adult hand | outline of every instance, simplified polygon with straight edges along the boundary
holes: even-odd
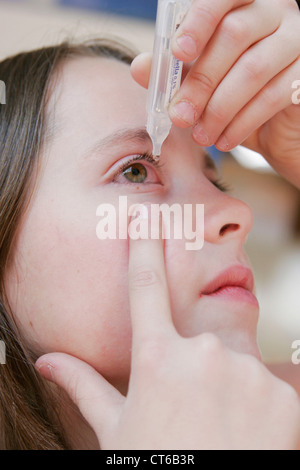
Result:
[[[216,145],[221,151],[228,151],[240,144],[244,145],[264,155],[273,167],[300,188],[300,103],[300,68],[300,14],[296,0],[194,0],[191,8],[173,40],[173,53],[179,59],[189,64],[185,70],[185,78],[179,91],[174,98],[169,110],[172,122],[181,128],[193,127],[192,135],[195,141],[202,146]],[[151,64],[151,55],[141,55],[132,64],[132,74],[136,81],[147,88]]]
[[[130,240],[129,278],[130,302],[132,326],[132,365],[128,393],[125,398],[97,372],[89,365],[74,357],[61,353],[50,353],[39,358],[36,365],[42,375],[64,389],[75,403],[96,434],[102,450],[123,449],[295,449],[299,439],[300,416],[298,396],[290,386],[276,378],[255,358],[230,351],[213,334],[205,334],[191,338],[183,338],[177,332],[172,321],[164,260],[163,240]]]

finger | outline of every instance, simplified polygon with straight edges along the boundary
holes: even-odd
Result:
[[[130,223],[147,223],[149,230],[149,235],[148,239],[134,239],[131,235],[129,243],[129,291],[133,336],[133,348],[143,346],[149,339],[152,341],[156,338],[166,336],[174,330],[172,319],[167,281],[166,275],[164,253],[164,241],[162,235],[157,239],[152,237],[150,232],[154,224],[154,219],[150,217],[150,206],[145,206],[148,213],[144,215],[144,219],[136,219]],[[149,214],[149,220],[145,217]]]
[[[176,95],[169,109],[172,122],[179,127],[188,127],[193,125],[199,119],[207,105],[213,94],[221,82],[244,52],[248,50],[251,46],[267,36],[272,34],[278,29],[281,19],[280,9],[275,6],[267,17],[265,13],[266,9],[267,0],[258,1],[260,2],[244,7],[238,8],[230,13],[222,20],[213,37],[199,58],[193,65],[182,85],[180,90]],[[193,110],[191,114],[182,112],[184,109],[180,102],[189,103]],[[232,93],[229,98],[232,100]]]
[[[152,60],[152,54],[150,53],[142,53],[137,56],[133,61],[131,65],[131,72],[132,76],[136,82],[140,85],[145,88],[148,88],[150,76]]]
[[[190,62],[196,59],[201,53],[212,36],[218,25],[227,12],[240,6],[252,3],[255,0],[194,0],[191,7],[173,39],[172,46],[173,54],[180,60],[186,62]]]
[[[36,363],[36,367],[43,377],[55,383],[64,390],[78,407],[84,417],[94,430],[97,433],[111,430],[116,421],[125,398],[97,372],[90,366],[84,362],[72,356],[61,353],[51,353],[40,357]]]
[[[277,75],[295,61],[299,54],[299,46],[297,41],[291,39],[290,29],[284,28],[280,28],[277,32],[259,42],[247,51],[234,66],[221,83],[211,98],[205,110],[193,131],[193,137],[199,145],[214,145],[225,129],[239,112],[242,109]],[[268,59],[272,56],[272,60]]]
[[[293,106],[295,107],[295,111],[299,113],[299,105],[293,105],[292,100],[293,92],[292,85],[299,76],[300,70],[300,63],[298,59],[293,64],[283,71],[265,86],[253,100],[236,116],[216,143],[216,146],[223,151],[228,151],[245,141],[254,131],[266,123],[278,113],[287,108]],[[273,127],[270,131],[270,135],[265,135],[265,141],[272,140],[273,143],[279,130]],[[268,133],[268,128],[264,131]],[[291,126],[287,125],[287,129]]]
[[[134,80],[140,85],[145,88],[148,88],[149,84],[151,70],[152,60],[152,53],[142,53],[135,58],[131,65],[131,73]],[[184,64],[182,74],[182,81],[184,81],[190,69],[190,64]]]

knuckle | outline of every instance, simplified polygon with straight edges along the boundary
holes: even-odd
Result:
[[[223,35],[229,38],[230,42],[234,44],[238,44],[243,43],[249,39],[250,33],[249,29],[246,23],[237,16],[229,15],[224,18],[221,25],[221,31]]]
[[[221,341],[218,337],[211,333],[204,333],[200,338],[200,352],[201,354],[206,356],[207,357],[215,357],[221,354],[222,354],[224,347]]]
[[[276,109],[278,105],[279,99],[278,92],[276,93],[272,87],[270,87],[266,86],[261,92],[261,98],[265,107],[268,109]]]
[[[202,90],[210,94],[215,88],[215,81],[208,75],[200,71],[195,70],[197,69],[192,68],[190,71],[189,75],[189,79],[193,82],[199,87],[200,86]]]
[[[221,102],[217,104],[216,102],[214,103],[210,102],[207,107],[205,112],[206,118],[216,123],[216,124],[220,123],[224,123],[226,121],[228,113],[228,109],[223,109]]]
[[[204,5],[203,0],[194,1],[193,10],[194,17],[198,19],[200,18],[203,23],[208,24],[208,26],[214,29],[215,29],[219,22],[219,17],[217,13],[208,5],[210,4],[205,4]]]
[[[247,78],[250,78],[250,80],[260,81],[264,76],[265,72],[265,64],[263,64],[259,57],[253,54],[250,55],[244,61],[243,66],[246,73]]]
[[[134,271],[131,276],[131,287],[134,289],[140,289],[150,287],[157,284],[162,281],[160,278],[159,274],[155,270],[150,268],[146,266],[141,266]]]

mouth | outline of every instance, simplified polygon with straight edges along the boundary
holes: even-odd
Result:
[[[216,278],[206,285],[200,293],[200,297],[205,297],[225,299],[233,301],[246,302],[258,307],[258,301],[253,292],[254,290],[254,278],[251,270],[241,265],[237,265],[225,270],[219,274]]]

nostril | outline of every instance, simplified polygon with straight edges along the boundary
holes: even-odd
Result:
[[[234,232],[238,230],[239,230],[240,226],[239,224],[235,224],[231,223],[232,224],[227,224],[225,225],[221,228],[219,233],[220,237],[222,237],[226,234],[231,233],[229,232]]]

